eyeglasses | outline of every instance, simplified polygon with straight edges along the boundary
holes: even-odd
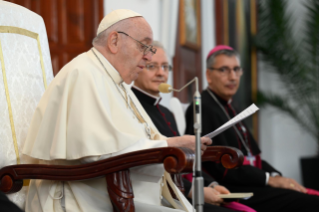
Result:
[[[135,39],[126,33],[124,32],[118,31],[116,32],[121,33],[131,38],[140,44],[141,44],[141,47],[144,52],[144,55],[148,54],[150,51],[152,54],[153,56],[156,52],[158,50],[151,45],[147,46],[149,45],[146,45]]]
[[[225,76],[230,74],[232,70],[233,70],[236,76],[241,76],[243,73],[243,69],[240,67],[236,67],[232,69],[228,67],[215,68],[212,67],[207,69],[214,70],[220,71],[219,72],[220,74]]]
[[[159,70],[159,66],[154,64],[147,64],[146,67],[147,70],[152,71],[157,71]],[[169,64],[165,64],[160,66],[164,72],[167,72],[172,70],[172,66],[168,65]]]

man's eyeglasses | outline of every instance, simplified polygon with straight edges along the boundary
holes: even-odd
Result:
[[[232,70],[233,70],[236,76],[241,76],[243,73],[243,69],[240,67],[236,67],[232,69],[228,67],[214,68],[212,67],[208,69],[212,70],[216,70],[220,72],[219,73],[222,75],[226,75],[225,76],[230,74]]]
[[[118,31],[116,32],[121,33],[131,38],[140,44],[141,44],[142,50],[144,51],[144,55],[148,54],[150,51],[152,54],[153,56],[156,52],[158,50],[151,45],[147,46],[149,45],[146,45],[135,39],[126,33],[124,32]]]
[[[158,65],[152,64],[147,64],[146,67],[147,70],[152,71],[158,71],[160,67],[161,67],[164,72],[167,72],[172,70],[172,66],[171,66],[167,64],[162,65],[159,67]]]

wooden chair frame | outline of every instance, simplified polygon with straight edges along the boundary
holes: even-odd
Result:
[[[137,151],[98,161],[91,163],[79,165],[54,165],[32,164],[13,165],[4,167],[0,170],[0,191],[7,194],[19,191],[23,185],[23,179],[39,179],[63,181],[74,181],[90,179],[105,176],[107,183],[107,187],[113,207],[113,211],[135,211],[133,200],[134,196],[129,173],[129,168],[143,165],[163,163],[165,170],[171,174],[175,174],[183,172],[191,172],[195,155],[193,151],[187,148],[164,147],[166,148],[157,148]],[[225,168],[234,168],[243,164],[243,155],[240,150],[235,148],[219,146],[208,147],[203,156],[203,161],[220,161]]]

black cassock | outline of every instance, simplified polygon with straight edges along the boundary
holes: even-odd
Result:
[[[253,208],[258,211],[306,211],[319,211],[319,197],[301,193],[292,190],[275,188],[266,185],[266,172],[273,174],[282,174],[265,161],[260,159],[260,149],[245,124],[241,122],[234,127],[227,130],[213,138],[213,145],[218,145],[235,147],[241,150],[246,157],[244,165],[235,169],[227,170],[220,163],[208,162],[202,162],[203,169],[232,192],[253,192],[254,196],[247,200],[240,200],[240,202]],[[220,98],[210,90],[204,90],[202,94],[202,135],[206,135],[216,129],[236,115],[236,109],[228,102]],[[193,125],[193,109],[191,103],[186,112],[186,134],[194,134]],[[254,156],[254,160],[246,160],[251,158],[249,152]],[[228,114],[229,118],[227,117],[226,113]]]
[[[156,127],[161,134],[167,137],[179,136],[176,123],[173,114],[165,107],[159,104],[161,99],[159,96],[158,98],[150,95],[145,92],[140,90],[133,86],[132,90],[149,116]],[[209,204],[204,204],[204,212],[235,212],[232,210],[228,209]],[[203,173],[204,182],[204,186],[207,186],[212,183],[214,179],[205,173]],[[183,178],[183,181],[185,190],[185,194],[189,193],[191,189],[192,183],[187,180]]]
[[[7,196],[1,192],[0,193],[0,211],[3,212],[22,212],[22,210],[7,198]]]

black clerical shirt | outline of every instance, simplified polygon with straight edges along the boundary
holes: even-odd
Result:
[[[208,162],[203,162],[203,168],[217,180],[225,185],[229,184],[231,185],[254,186],[266,186],[266,181],[267,173],[280,173],[265,161],[261,160],[261,169],[248,165],[241,166],[236,169],[228,170],[218,163]],[[216,129],[229,120],[228,118],[215,100],[211,96],[207,90],[202,92],[202,135],[206,135]],[[230,128],[212,139],[213,140],[213,145],[218,145],[234,147],[240,149],[246,157],[248,154],[237,134],[234,128]],[[255,140],[249,131],[247,127],[245,127],[247,131],[248,145],[253,155],[257,156],[260,154],[260,150]],[[186,134],[194,134],[193,127],[193,116],[192,107],[189,107],[186,112]],[[219,97],[215,94],[218,100],[231,118],[235,116],[236,112],[233,106],[231,108],[228,102]],[[243,137],[245,136],[241,130],[239,125],[235,126],[238,128]]]
[[[159,97],[153,96],[142,90],[134,86],[133,85],[132,90],[138,99],[156,127],[161,134],[167,137],[170,137],[179,136],[176,123],[173,114],[165,107],[159,104],[161,97]]]
[[[0,211],[3,212],[22,212],[22,210],[7,198],[7,196],[1,192],[0,193]]]
[[[178,132],[177,127],[174,116],[173,115],[167,108],[159,104],[161,97],[159,97],[153,96],[142,90],[134,86],[133,85],[132,90],[142,105],[143,107],[150,117],[152,121],[161,134],[167,137],[180,136]],[[214,183],[214,179],[205,173],[203,173],[204,183],[205,186],[209,186],[213,181]],[[192,184],[192,183],[187,180],[183,178],[184,185],[186,197],[189,192],[191,188]]]

